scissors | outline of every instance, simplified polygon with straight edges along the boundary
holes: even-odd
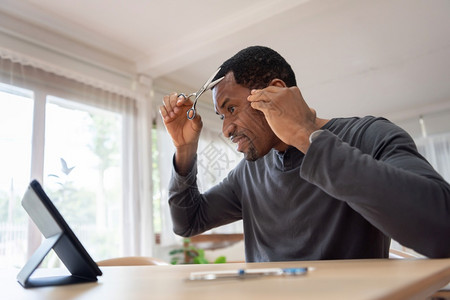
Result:
[[[187,112],[187,118],[190,120],[194,119],[196,115],[196,105],[197,101],[204,92],[211,89],[221,81],[224,77],[222,77],[214,81],[212,81],[216,75],[220,70],[220,67],[219,69],[214,72],[214,73],[204,84],[198,91],[187,96],[186,95],[182,93],[177,96],[182,96],[186,99],[190,99],[191,97],[195,97],[194,102],[192,106]]]

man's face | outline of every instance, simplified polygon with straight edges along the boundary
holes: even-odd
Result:
[[[253,161],[265,155],[280,141],[273,132],[267,122],[263,113],[257,110],[253,109],[247,99],[250,94],[250,90],[236,83],[234,77],[233,73],[228,73],[225,77],[213,90],[213,99],[216,112],[223,121],[223,126],[222,131],[224,136],[231,139],[232,142],[237,144],[237,151],[244,153],[245,159]]]

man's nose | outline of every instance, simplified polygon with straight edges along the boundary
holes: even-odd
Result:
[[[234,123],[231,122],[225,118],[224,117],[222,129],[222,134],[223,132],[224,137],[229,138],[232,136],[235,130],[235,126]]]

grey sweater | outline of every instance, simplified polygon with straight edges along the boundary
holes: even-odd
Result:
[[[306,155],[292,147],[283,153],[273,150],[263,157],[254,162],[242,160],[221,183],[200,194],[196,184],[196,166],[185,178],[174,171],[169,188],[169,201],[174,227],[174,232],[182,236],[192,236],[218,226],[242,219],[244,228],[246,260],[250,262],[297,260],[368,258],[387,258],[391,238],[429,257],[450,257],[450,186],[417,151],[413,141],[407,133],[385,119],[371,117],[331,119],[324,127],[325,131],[314,140]]]

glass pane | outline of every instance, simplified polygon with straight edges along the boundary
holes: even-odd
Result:
[[[31,91],[21,89],[8,85],[0,84],[0,189],[0,267],[22,267],[26,259],[28,218],[26,212],[22,207],[20,202],[30,180],[31,144],[33,112],[33,95]]]
[[[121,165],[121,118],[118,114],[90,107],[78,105],[73,102],[53,97],[47,97],[44,177],[45,188],[49,195],[90,255],[96,260],[112,257],[119,256],[122,248],[121,229],[122,194]]]
[[[153,202],[153,220],[154,232],[160,235],[162,227],[161,212],[161,207],[160,202],[161,204],[160,181],[160,177],[158,165],[158,160],[159,154],[157,144],[157,131],[155,127],[152,130],[152,180]]]

